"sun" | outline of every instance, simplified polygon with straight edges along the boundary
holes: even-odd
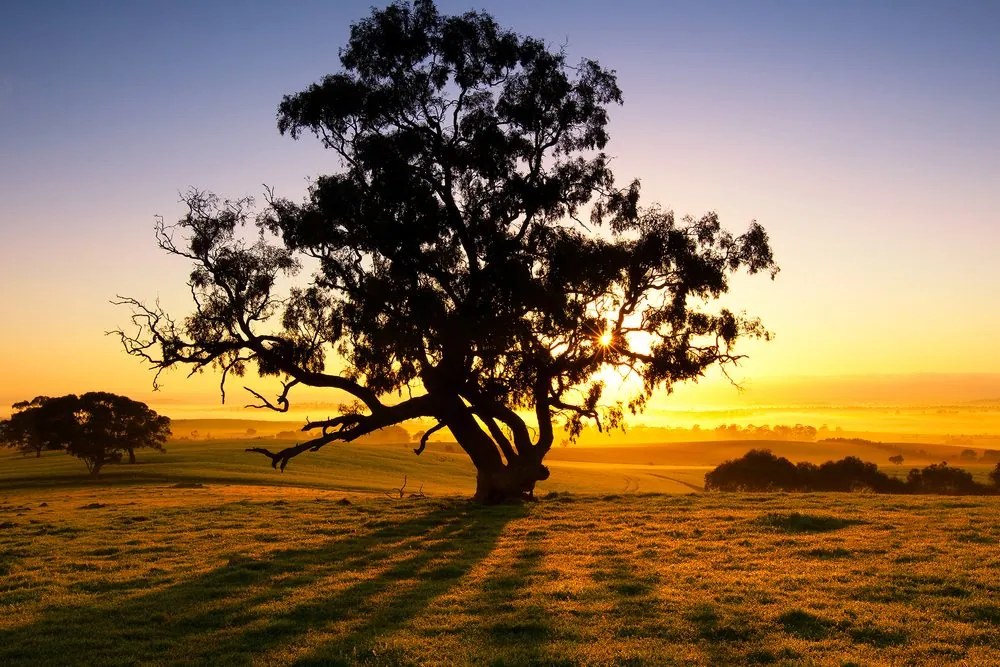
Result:
[[[598,341],[599,344],[604,347],[608,347],[611,345],[613,338],[612,332],[607,331],[599,336]]]

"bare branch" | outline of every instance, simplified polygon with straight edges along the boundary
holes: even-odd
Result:
[[[244,389],[259,399],[263,403],[259,404],[248,404],[244,406],[248,408],[265,409],[270,409],[277,412],[287,412],[290,406],[288,395],[290,389],[299,383],[297,379],[293,379],[283,384],[283,390],[276,400],[276,404],[273,404],[259,393],[248,387],[244,386]]]
[[[387,491],[383,493],[389,497],[392,498],[397,498],[402,499],[404,496],[404,491],[406,486],[407,480],[407,476],[404,474],[401,486],[395,493],[399,495],[394,495]]]

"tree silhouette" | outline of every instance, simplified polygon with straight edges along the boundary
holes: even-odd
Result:
[[[963,469],[949,466],[946,461],[939,464],[933,464],[921,469],[913,469],[908,473],[907,483],[915,493],[952,494],[970,494],[981,490],[981,486],[975,482],[972,474]]]
[[[34,452],[38,458],[44,450],[64,448],[68,424],[72,424],[75,396],[59,397],[38,396],[28,401],[17,402],[12,405],[12,414],[9,419],[0,421],[0,443],[25,453]]]
[[[739,237],[724,231],[714,213],[678,220],[670,210],[640,204],[639,183],[616,187],[607,154],[609,107],[623,101],[614,73],[590,59],[571,65],[564,52],[501,27],[485,12],[441,16],[429,0],[389,5],[355,24],[341,56],[341,71],[280,102],[277,128],[295,139],[311,132],[339,159],[340,171],[315,179],[304,202],[297,204],[268,192],[259,214],[250,199],[228,201],[199,190],[183,197],[189,211],[173,226],[158,222],[156,236],[161,249],[191,261],[194,312],[181,321],[138,299],[119,298],[133,310],[134,331],[118,331],[128,352],[148,360],[158,372],[176,366],[221,368],[224,401],[226,377],[243,375],[252,363],[261,375],[281,377],[282,389],[275,400],[252,390],[258,406],[285,412],[296,384],[340,390],[355,400],[336,417],[306,423],[303,430],[320,432],[307,441],[274,453],[260,449],[282,470],[293,456],[415,418],[436,419],[420,440],[446,427],[478,468],[476,497],[485,502],[532,494],[535,484],[550,474],[542,462],[560,424],[575,438],[587,422],[603,429],[619,426],[625,409],[642,410],[652,393],[739,359],[732,346],[741,337],[768,337],[759,320],[709,306],[726,291],[732,272],[777,272],[766,233],[755,222]],[[637,377],[639,388],[627,404],[603,401],[602,368]],[[278,284],[308,266],[313,272],[308,281],[279,293]],[[257,236],[245,232],[255,222]]]
[[[80,396],[70,395],[53,398],[41,396],[31,400],[14,404],[14,415],[0,424],[0,435],[6,443],[28,443],[40,453],[40,448],[63,449],[68,453],[83,460],[91,474],[96,476],[106,463],[119,461],[127,452],[130,464],[135,462],[134,449],[150,448],[162,451],[170,430],[170,419],[159,415],[145,404],[122,396],[105,392],[90,392]]]

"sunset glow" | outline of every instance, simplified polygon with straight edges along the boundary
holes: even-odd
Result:
[[[612,110],[610,151],[619,179],[642,178],[644,196],[685,215],[717,210],[724,225],[738,230],[755,218],[767,228],[782,271],[775,281],[737,278],[731,289],[732,306],[761,318],[775,340],[742,342],[737,352],[746,355],[730,380],[717,374],[654,400],[638,424],[670,425],[677,404],[707,411],[768,403],[769,386],[796,386],[781,399],[787,404],[827,403],[830,384],[849,377],[899,388],[879,400],[885,404],[912,404],[907,391],[914,378],[939,376],[918,399],[924,405],[1000,398],[1000,356],[993,351],[1000,320],[997,254],[1000,243],[996,184],[1000,169],[998,13],[987,4],[953,9],[927,2],[897,7],[728,4],[725,11],[693,5],[681,10],[659,3],[484,3],[502,24],[521,26],[578,56],[595,57],[618,73],[626,104]],[[262,193],[261,182],[294,201],[305,192],[307,178],[336,169],[335,159],[316,143],[279,137],[274,127],[274,109],[282,97],[333,70],[350,21],[367,12],[371,3],[351,1],[289,13],[261,6],[241,7],[234,32],[231,7],[196,5],[183,12],[151,7],[96,8],[83,17],[28,3],[10,9],[0,41],[0,173],[6,194],[0,201],[0,306],[4,314],[0,328],[0,413],[27,396],[108,389],[147,400],[162,411],[245,416],[250,397],[236,384],[222,407],[216,373],[168,373],[161,392],[151,392],[151,373],[103,333],[124,324],[128,315],[108,303],[121,292],[159,299],[172,314],[188,312],[187,265],[156,250],[150,230],[155,213],[174,220],[181,213],[176,193],[193,184],[231,196]],[[295,414],[344,399],[329,392],[305,390],[292,394]],[[272,380],[245,382],[269,395],[278,392]],[[467,4],[443,1],[442,11],[464,11]],[[969,378],[965,389],[955,389],[956,378]]]

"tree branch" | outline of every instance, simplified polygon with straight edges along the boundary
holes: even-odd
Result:
[[[413,449],[415,455],[420,455],[425,450],[429,437],[437,431],[446,427],[446,423],[440,422],[435,425],[426,431],[424,433],[421,437],[418,447]]]
[[[299,380],[294,379],[283,384],[283,390],[276,400],[277,405],[273,404],[262,395],[249,387],[244,386],[244,389],[259,399],[263,403],[259,404],[248,404],[243,406],[248,408],[263,409],[270,409],[277,412],[287,412],[290,406],[288,395],[290,389],[295,385],[299,384]]]
[[[290,459],[306,451],[317,451],[327,444],[336,441],[348,442],[383,428],[418,417],[437,417],[437,402],[427,395],[413,398],[392,406],[383,406],[371,415],[348,413],[334,418],[318,421],[307,421],[302,431],[321,428],[323,432],[320,436],[273,453],[265,448],[249,448],[246,452],[259,453],[271,459],[273,467],[283,471]]]

